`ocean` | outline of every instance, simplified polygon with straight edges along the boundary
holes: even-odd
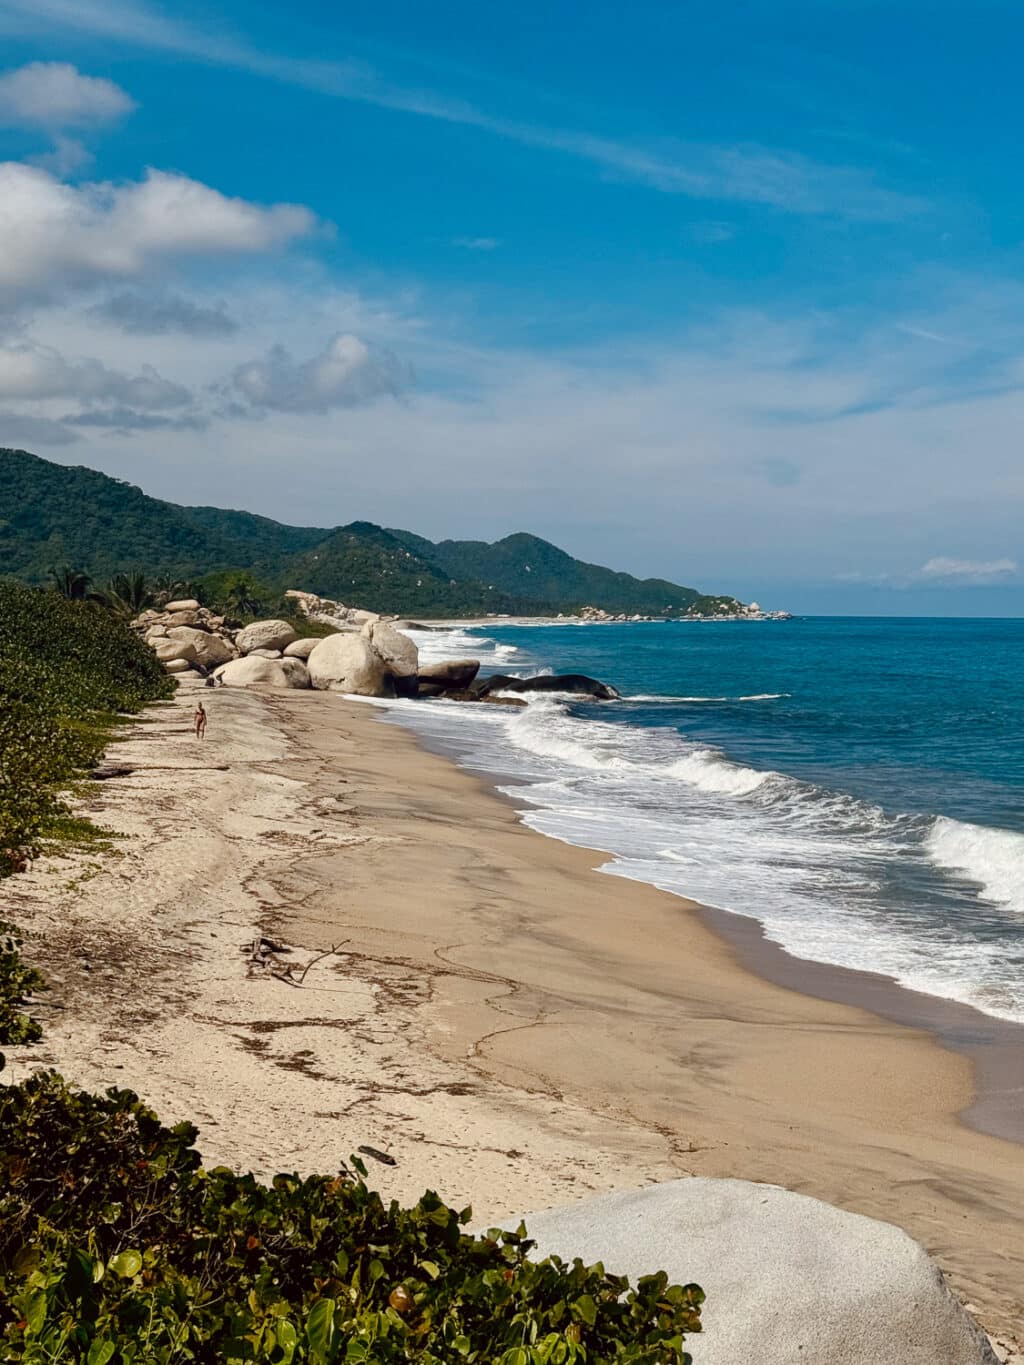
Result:
[[[486,673],[583,672],[611,683],[624,695],[619,702],[599,703],[558,695],[534,696],[523,710],[448,702],[391,702],[394,718],[516,798],[526,824],[550,836],[612,854],[603,871],[639,880],[760,922],[767,937],[795,957],[888,975],[906,987],[970,1005],[999,1019],[1024,1020],[1024,620],[800,618],[787,622],[501,626],[416,633],[423,658],[480,657]]]

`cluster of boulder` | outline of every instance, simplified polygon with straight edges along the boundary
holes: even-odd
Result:
[[[374,613],[360,613],[363,619],[334,623],[331,635],[301,639],[292,623],[278,619],[260,620],[241,627],[190,599],[169,603],[162,611],[146,610],[132,623],[170,673],[198,675],[227,686],[263,685],[272,687],[335,690],[371,696],[417,695],[419,664],[416,644]]]
[[[206,678],[211,684],[328,690],[373,697],[440,698],[523,706],[525,701],[507,694],[534,691],[570,692],[599,699],[617,698],[615,689],[582,675],[542,676],[526,680],[497,674],[479,679],[480,660],[459,659],[421,665],[416,643],[396,626],[410,623],[389,621],[376,614],[343,607],[308,594],[289,592],[308,619],[332,626],[331,634],[301,639],[292,623],[278,619],[260,620],[241,627],[190,599],[169,603],[163,610],[146,610],[132,622],[169,673]]]

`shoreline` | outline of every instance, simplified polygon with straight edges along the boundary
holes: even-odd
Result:
[[[957,1117],[966,1127],[1024,1146],[1024,1024],[989,1015],[968,1004],[909,988],[890,975],[799,957],[769,938],[756,912],[726,911],[649,882],[623,877],[673,898],[699,917],[712,933],[733,949],[738,964],[760,979],[816,999],[861,1009],[909,1029],[924,1031],[944,1047],[971,1061],[974,1093]],[[514,793],[519,780],[514,773],[465,766],[459,747],[421,732],[384,703],[378,710],[382,720],[405,730],[427,751],[454,763],[464,774],[480,782],[485,791],[520,812],[533,809],[532,803]],[[616,856],[594,845],[571,842],[539,831],[530,831],[602,857],[605,861],[593,870],[615,877]]]
[[[50,858],[10,883],[11,914],[28,932],[28,953],[54,978],[41,1047],[8,1050],[7,1080],[49,1063],[81,1085],[131,1085],[168,1121],[195,1120],[204,1159],[257,1169],[332,1169],[363,1141],[393,1152],[399,1165],[370,1173],[385,1197],[414,1198],[429,1185],[457,1204],[474,1203],[478,1221],[686,1174],[731,1175],[778,1184],[902,1226],[925,1245],[990,1331],[1008,1337],[1024,1315],[1024,1164],[1019,1146],[967,1128],[955,1116],[973,1097],[971,1066],[927,1035],[849,1005],[829,1003],[754,976],[689,901],[634,881],[595,874],[595,853],[536,834],[481,778],[430,752],[404,726],[379,723],[379,710],[324,694],[219,691],[209,699],[211,734],[202,749],[186,734],[189,687],[114,746],[140,770],[93,791],[87,813],[129,836],[111,857]],[[259,931],[290,946],[299,965],[334,942],[342,944],[301,989],[247,973],[241,946]],[[201,754],[209,772],[182,780]]]

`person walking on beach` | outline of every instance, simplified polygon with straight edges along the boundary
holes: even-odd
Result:
[[[205,737],[207,722],[207,714],[201,701],[197,701],[193,719],[195,736],[201,739]]]

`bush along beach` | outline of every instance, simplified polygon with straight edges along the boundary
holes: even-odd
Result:
[[[112,1089],[100,1096],[77,1090],[51,1070],[0,1087],[0,1358],[16,1363],[79,1362],[83,1365],[218,1365],[261,1360],[272,1365],[419,1361],[426,1365],[569,1365],[573,1362],[686,1365],[685,1336],[700,1330],[701,1289],[669,1285],[663,1273],[642,1278],[634,1288],[599,1265],[530,1259],[525,1229],[472,1236],[463,1231],[471,1211],[455,1212],[430,1191],[410,1210],[386,1203],[367,1186],[360,1161],[330,1176],[278,1175],[269,1185],[225,1168],[203,1170],[190,1123],[168,1128],[131,1092]],[[174,682],[117,613],[85,600],[0,583],[0,879],[18,873],[56,836],[74,829],[67,792],[97,762],[120,716],[173,693]],[[0,923],[0,1047],[35,1042],[42,1031],[29,1011],[41,977],[22,960],[16,928]]]

